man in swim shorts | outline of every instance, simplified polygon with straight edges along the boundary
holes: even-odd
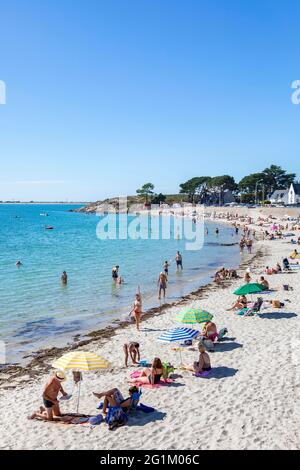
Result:
[[[183,268],[182,263],[182,256],[180,252],[178,250],[175,258],[175,259],[177,267],[178,270],[180,266],[181,270]]]
[[[165,299],[167,284],[167,275],[163,272],[161,272],[159,276],[158,281],[159,293],[158,298],[161,299],[161,294],[163,291],[163,295]]]

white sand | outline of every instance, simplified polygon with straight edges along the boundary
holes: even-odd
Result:
[[[215,372],[210,379],[194,378],[190,372],[175,371],[182,377],[177,378],[175,384],[157,389],[143,389],[142,403],[155,407],[156,413],[146,415],[139,411],[137,416],[130,418],[129,425],[110,432],[105,424],[92,428],[81,425],[63,425],[29,420],[25,418],[41,405],[41,395],[46,376],[10,390],[0,389],[1,410],[0,431],[0,449],[300,449],[299,371],[300,329],[299,319],[300,309],[299,271],[295,274],[281,274],[268,277],[271,287],[279,290],[265,297],[292,301],[280,310],[269,308],[262,311],[262,317],[243,318],[225,310],[234,301],[233,290],[243,284],[242,280],[235,281],[230,287],[209,292],[209,297],[190,302],[189,306],[200,306],[212,312],[218,328],[228,327],[229,333],[228,337],[236,339],[218,345],[211,358]],[[113,362],[113,371],[84,374],[80,412],[95,414],[98,400],[92,396],[92,391],[101,391],[117,385],[126,396],[128,386],[127,378],[133,367],[126,370],[123,364],[122,344],[130,339],[140,341],[142,358],[151,360],[156,356],[179,365],[179,358],[170,346],[156,341],[161,332],[174,326],[172,318],[181,308],[173,306],[166,314],[155,317],[143,323],[141,332],[137,334],[134,326],[120,331],[100,349],[95,342],[85,348],[96,352]],[[254,262],[254,271],[259,274],[267,264],[272,266],[294,250],[287,240],[257,242],[256,247],[264,252],[265,258]],[[76,412],[76,399],[62,405],[62,412]],[[197,357],[197,351],[187,351],[182,352],[187,362],[193,362]],[[281,286],[285,283],[294,286],[294,292],[284,292]],[[72,385],[70,378],[64,386],[71,393]]]

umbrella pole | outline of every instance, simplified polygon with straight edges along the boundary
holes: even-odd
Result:
[[[79,381],[78,386],[78,391],[77,406],[77,415],[79,411],[79,409],[80,395],[81,381]]]
[[[180,358],[180,363],[181,367],[183,363],[182,360],[182,354],[181,349],[179,346]]]

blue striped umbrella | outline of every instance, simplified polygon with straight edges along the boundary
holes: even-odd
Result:
[[[158,341],[164,342],[173,343],[179,342],[187,340],[192,340],[197,336],[199,335],[199,331],[193,329],[187,328],[176,328],[165,333],[158,338]],[[182,362],[181,349],[180,351],[180,356],[181,364]]]
[[[193,329],[187,328],[176,328],[165,333],[158,338],[158,341],[168,342],[170,343],[175,342],[179,342],[187,340],[191,340],[195,338],[199,333],[199,331]]]

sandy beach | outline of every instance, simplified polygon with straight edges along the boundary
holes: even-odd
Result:
[[[2,380],[0,390],[2,417],[0,424],[0,449],[241,449],[300,449],[299,369],[300,307],[299,279],[300,271],[278,274],[267,277],[273,292],[263,295],[265,300],[275,299],[285,303],[285,307],[277,310],[272,307],[263,308],[258,316],[250,317],[241,317],[225,310],[235,301],[234,290],[244,284],[243,278],[223,282],[220,286],[210,286],[186,300],[183,307],[201,307],[211,312],[219,330],[225,327],[229,328],[227,340],[216,345],[215,352],[210,353],[213,372],[208,378],[196,378],[190,372],[181,370],[179,353],[172,350],[172,345],[160,343],[156,340],[161,333],[175,326],[172,318],[183,308],[182,304],[172,306],[142,322],[141,331],[137,333],[134,325],[116,330],[113,336],[86,345],[81,349],[93,351],[113,363],[109,370],[85,373],[81,392],[80,413],[96,415],[99,401],[91,394],[117,386],[127,396],[128,378],[134,367],[125,368],[122,347],[125,342],[135,340],[141,343],[141,358],[150,361],[156,356],[177,366],[174,383],[155,389],[143,388],[141,402],[155,408],[155,413],[146,414],[139,412],[131,416],[127,425],[111,432],[105,423],[92,428],[88,425],[68,425],[30,420],[26,418],[42,404],[41,394],[47,376],[46,372],[37,376],[28,374],[15,380]],[[253,255],[244,254],[238,275],[243,276],[247,267],[251,267],[252,276],[255,281],[263,273],[266,266],[274,266],[292,253],[294,247],[288,238],[256,241]],[[199,357],[195,346],[182,351],[184,362],[192,362]],[[73,399],[62,404],[62,412],[76,412],[76,394]],[[70,372],[63,388],[72,394],[72,382]],[[282,284],[289,284],[295,290],[286,292]],[[49,358],[49,365],[54,360]]]

